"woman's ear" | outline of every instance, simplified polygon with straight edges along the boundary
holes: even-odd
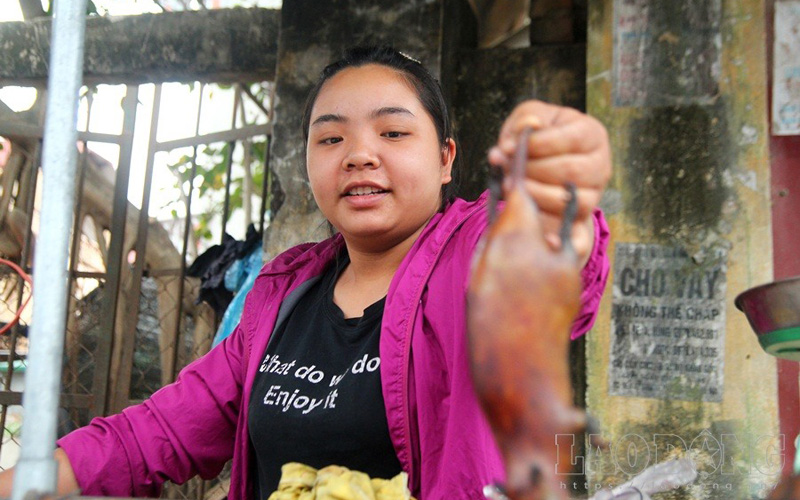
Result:
[[[452,138],[448,138],[442,148],[441,181],[442,179],[442,184],[446,184],[452,181],[452,167],[457,153],[456,143]]]

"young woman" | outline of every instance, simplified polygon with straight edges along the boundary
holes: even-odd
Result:
[[[483,486],[504,478],[500,456],[474,394],[469,374],[465,327],[465,295],[472,255],[487,226],[486,195],[472,203],[452,198],[448,191],[457,150],[439,85],[419,63],[390,48],[358,48],[325,69],[311,95],[303,118],[308,178],[317,204],[338,233],[324,242],[291,248],[266,265],[249,294],[239,326],[223,343],[185,369],[175,383],[158,391],[147,401],[108,418],[98,419],[58,441],[59,491],[64,492],[80,487],[84,495],[157,496],[165,479],[180,483],[197,474],[212,478],[232,458],[231,499],[265,499],[276,488],[282,463],[297,461],[318,467],[335,463],[385,478],[406,470],[414,496],[423,499],[481,499]],[[591,326],[607,275],[607,227],[596,207],[610,174],[609,146],[604,128],[595,120],[574,110],[532,101],[518,105],[504,124],[488,161],[505,167],[516,148],[517,133],[527,125],[536,129],[529,142],[528,185],[554,235],[566,200],[565,181],[578,186],[579,214],[572,240],[584,262],[583,310],[573,326],[573,339]]]

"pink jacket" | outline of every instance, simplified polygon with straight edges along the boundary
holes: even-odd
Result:
[[[409,474],[411,490],[418,499],[483,499],[482,487],[504,477],[502,460],[476,398],[469,375],[465,323],[465,294],[473,251],[487,225],[485,195],[475,202],[456,201],[430,221],[400,266],[389,289],[384,312],[380,344],[382,384],[391,439],[403,468]],[[337,236],[317,244],[304,244],[284,252],[264,267],[246,301],[240,325],[224,342],[183,370],[176,382],[157,391],[150,399],[115,416],[98,419],[57,441],[68,455],[84,496],[157,496],[165,480],[182,483],[197,474],[204,478],[214,478],[232,457],[230,500],[252,499],[251,457],[246,414],[254,377],[276,320],[304,291],[309,279],[319,275],[344,242]],[[584,334],[593,323],[608,274],[608,227],[599,211],[595,215],[596,245],[584,270],[583,308],[573,328],[572,339]]]

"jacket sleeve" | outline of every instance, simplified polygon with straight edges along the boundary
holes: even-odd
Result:
[[[70,433],[56,443],[68,456],[83,495],[124,497],[131,496],[158,497],[166,479],[179,484],[198,474],[207,480],[217,475],[233,453],[236,425],[241,403],[245,356],[244,329],[240,324],[229,337],[206,355],[187,366],[175,382],[162,388],[144,403],[125,409],[122,413],[104,418],[96,418],[87,426]]]
[[[596,319],[600,303],[606,284],[610,268],[607,252],[610,235],[608,225],[601,210],[595,209],[593,214],[595,235],[593,248],[588,260],[582,271],[583,291],[581,297],[582,307],[572,326],[571,339],[575,339],[585,334],[593,325]]]

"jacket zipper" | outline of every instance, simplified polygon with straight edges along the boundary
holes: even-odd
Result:
[[[405,417],[404,428],[406,446],[406,452],[408,456],[408,469],[409,478],[415,478],[413,450],[411,443],[412,438],[410,428],[410,404],[408,391],[409,375],[409,367],[411,344],[411,339],[413,328],[413,323],[412,319],[416,316],[421,300],[422,292],[431,275],[434,266],[438,263],[445,246],[447,242],[449,242],[453,235],[464,223],[468,219],[478,211],[484,209],[486,203],[482,203],[471,210],[462,217],[452,228],[446,235],[444,242],[438,249],[430,267],[426,271],[423,279],[419,288],[415,293],[414,302],[417,305],[413,308],[408,320],[408,325],[405,332],[404,339],[406,343],[404,347],[403,358],[402,389],[403,393],[402,398],[402,403]],[[419,479],[420,490],[422,487],[421,476]]]

